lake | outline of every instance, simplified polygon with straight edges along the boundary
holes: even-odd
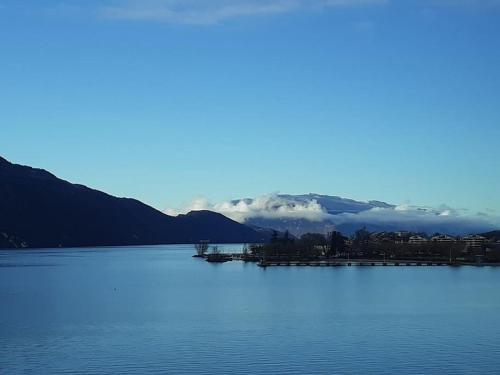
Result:
[[[253,264],[238,262],[211,264],[193,257],[193,247],[188,245],[169,246],[0,251],[0,374],[32,373],[36,374],[105,373],[136,374],[154,373],[183,374],[333,374],[498,374],[500,370],[500,268],[477,267],[274,267],[262,269]],[[238,250],[240,245],[225,245],[225,249]]]

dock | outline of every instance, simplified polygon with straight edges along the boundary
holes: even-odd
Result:
[[[313,267],[330,267],[353,266],[404,266],[402,267],[411,266],[454,266],[458,264],[441,261],[432,261],[398,260],[383,261],[377,260],[328,260],[306,261],[281,261],[274,260],[270,261],[262,261],[257,264],[261,267],[286,266]]]
[[[458,261],[452,262],[445,260],[412,260],[402,259],[398,260],[392,259],[388,260],[376,259],[331,259],[309,260],[297,260],[275,259],[263,260],[260,256],[238,253],[222,253],[215,256],[211,253],[202,257],[207,261],[220,263],[234,261],[252,262],[263,268],[270,267],[350,267],[354,266],[359,267],[372,267],[376,266],[397,267],[431,267],[447,266],[451,267],[468,266],[500,266],[500,263],[479,263]]]

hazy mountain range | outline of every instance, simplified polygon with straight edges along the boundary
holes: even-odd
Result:
[[[201,240],[209,240],[214,243],[243,242],[263,242],[269,237],[266,231],[257,231],[245,225],[236,222],[218,213],[207,211],[199,211],[173,217],[167,215],[134,199],[118,198],[82,185],[69,183],[44,170],[13,164],[0,157],[0,248],[31,247],[54,247],[161,244],[174,243],[192,243]]]
[[[393,231],[404,230],[416,232],[425,232],[431,234],[437,232],[459,235],[471,233],[480,233],[498,228],[500,224],[498,217],[484,214],[473,214],[465,210],[458,210],[445,206],[435,208],[406,205],[397,205],[374,200],[365,202],[334,196],[311,194],[301,195],[270,194],[254,198],[239,199],[218,203],[211,203],[204,199],[196,199],[183,210],[176,211],[172,210],[167,211],[173,214],[183,212],[187,209],[205,209],[218,212],[239,222],[260,227],[273,228],[281,231],[288,230],[293,234],[298,236],[307,232],[318,232],[325,233],[334,229],[338,230],[346,234],[352,234],[355,230],[364,227],[371,231]]]

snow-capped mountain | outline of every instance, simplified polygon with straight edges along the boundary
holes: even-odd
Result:
[[[221,213],[235,220],[249,225],[283,231],[287,230],[297,236],[310,232],[319,232],[324,233],[336,229],[348,235],[363,227],[371,231],[395,231],[402,230],[431,233],[438,232],[460,235],[460,234],[477,233],[499,228],[500,224],[498,217],[482,214],[472,214],[465,210],[456,210],[446,206],[434,208],[405,205],[396,205],[374,200],[365,202],[335,196],[312,194],[301,195],[271,194],[253,198],[239,199],[213,204],[203,199],[196,200],[184,210],[208,209]]]

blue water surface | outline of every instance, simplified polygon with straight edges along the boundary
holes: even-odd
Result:
[[[0,374],[63,374],[75,373],[98,374],[209,374],[500,374],[500,267],[337,267],[333,268],[283,267],[262,268],[241,262],[213,264],[191,257],[194,247],[187,245],[168,246],[0,251]],[[239,245],[225,245],[225,250],[239,250]]]

